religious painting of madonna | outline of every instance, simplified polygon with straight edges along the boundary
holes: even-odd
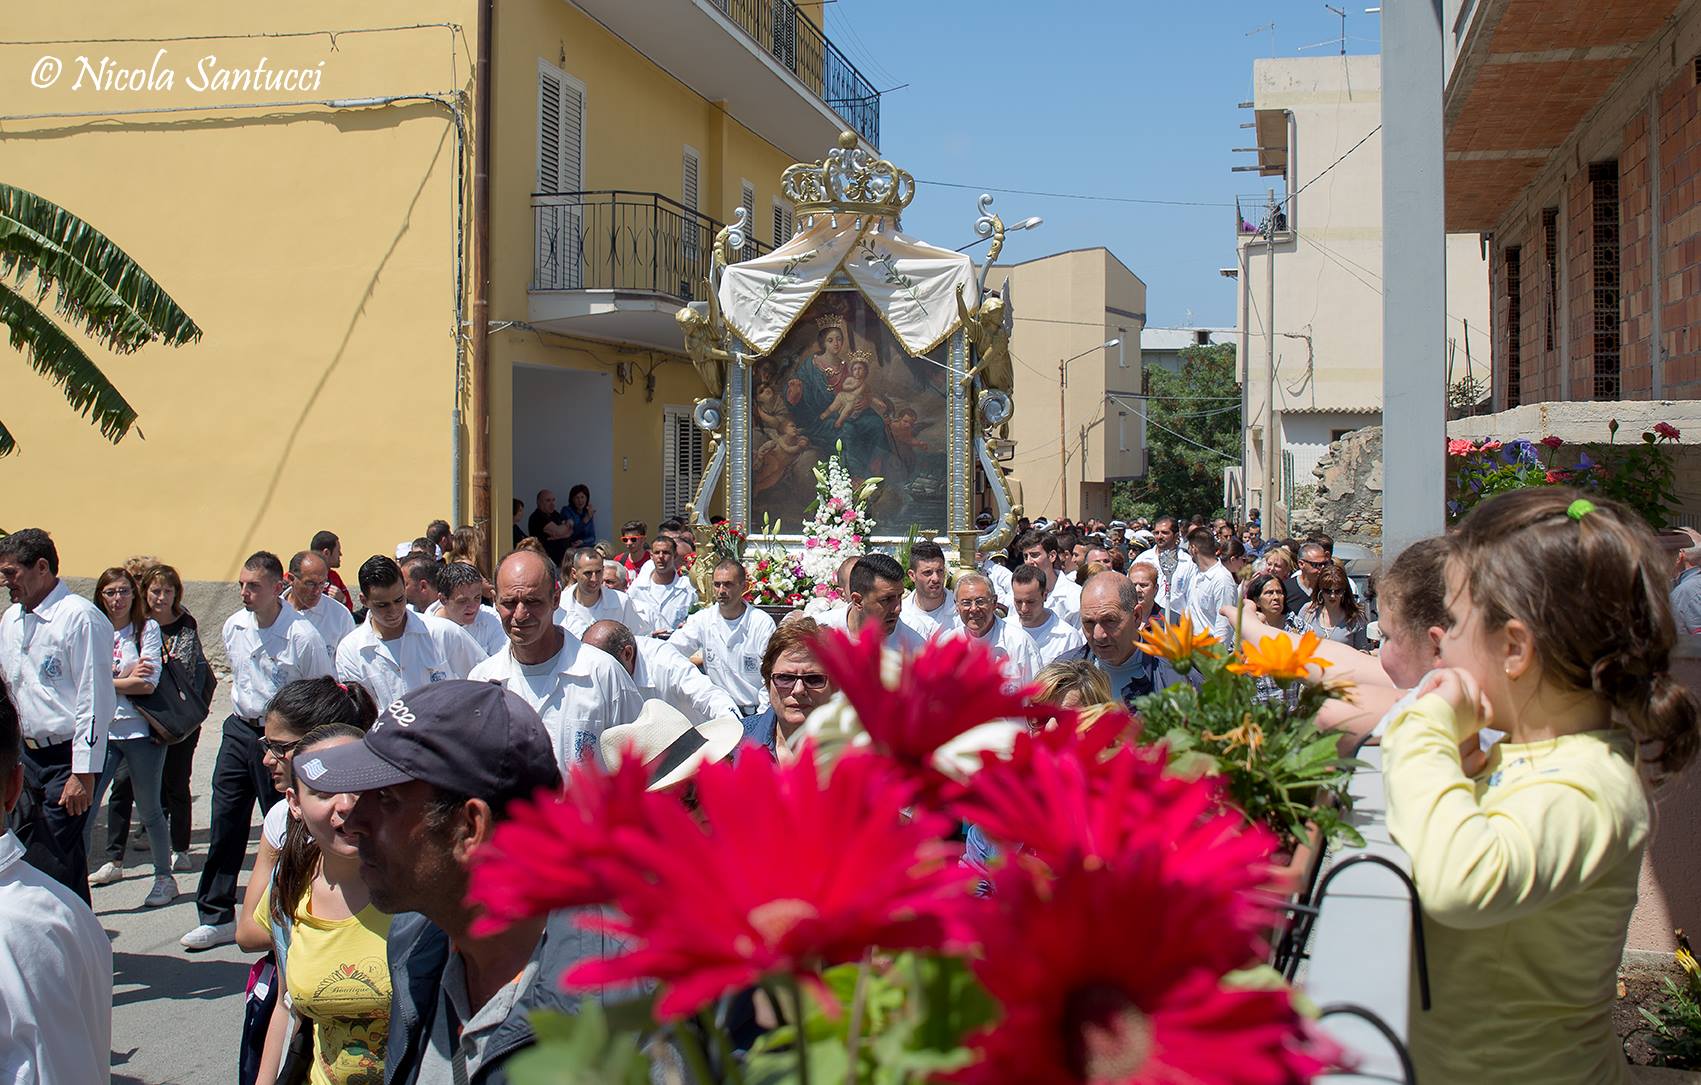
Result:
[[[812,468],[842,447],[842,460],[857,485],[870,476],[884,478],[869,507],[881,537],[904,537],[913,523],[929,533],[946,529],[945,344],[930,358],[911,358],[859,292],[840,289],[819,294],[772,353],[753,363],[751,435],[752,510],[782,522],[787,535],[799,531],[816,490]]]

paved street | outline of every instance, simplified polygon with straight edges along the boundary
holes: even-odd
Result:
[[[235,1077],[237,1043],[242,1019],[242,994],[252,957],[231,946],[192,955],[178,946],[178,939],[197,923],[193,895],[205,849],[210,801],[210,779],[217,752],[219,725],[230,709],[227,683],[223,683],[214,704],[195,760],[194,871],[176,875],[182,894],[171,906],[150,909],[141,907],[152,881],[151,856],[133,848],[142,831],[139,822],[134,823],[124,881],[93,890],[97,914],[114,940],[113,1079],[114,1085],[228,1085]],[[104,819],[95,830],[95,865],[103,861]]]

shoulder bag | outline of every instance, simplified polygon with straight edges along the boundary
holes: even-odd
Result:
[[[164,655],[158,681],[153,693],[131,697],[131,703],[148,722],[156,740],[165,745],[174,745],[196,731],[208,717],[210,706],[202,697],[189,668],[180,660]]]

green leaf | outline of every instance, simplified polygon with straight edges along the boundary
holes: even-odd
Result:
[[[115,444],[127,434],[137,417],[134,409],[81,347],[43,314],[31,302],[0,282],[0,323],[8,329],[11,347],[22,351],[32,368],[61,388],[66,400],[77,414],[93,421],[107,439]],[[8,433],[0,453],[10,452],[14,446]]]
[[[584,999],[577,1014],[540,1010],[531,1013],[531,1023],[539,1042],[508,1060],[507,1073],[512,1085],[644,1085],[649,1081],[650,1061],[637,1032],[612,1030],[604,1008],[594,999]]]

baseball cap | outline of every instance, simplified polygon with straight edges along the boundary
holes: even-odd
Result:
[[[984,528],[992,526],[994,522],[994,516],[989,512],[982,512],[977,515],[975,523],[978,528]]]
[[[318,792],[329,793],[362,792],[419,780],[453,793],[482,798],[530,792],[538,788],[559,788],[562,777],[547,730],[535,710],[515,694],[494,683],[456,680],[427,685],[403,694],[381,712],[360,743],[350,743],[315,752],[310,758],[296,761],[295,771]]]

